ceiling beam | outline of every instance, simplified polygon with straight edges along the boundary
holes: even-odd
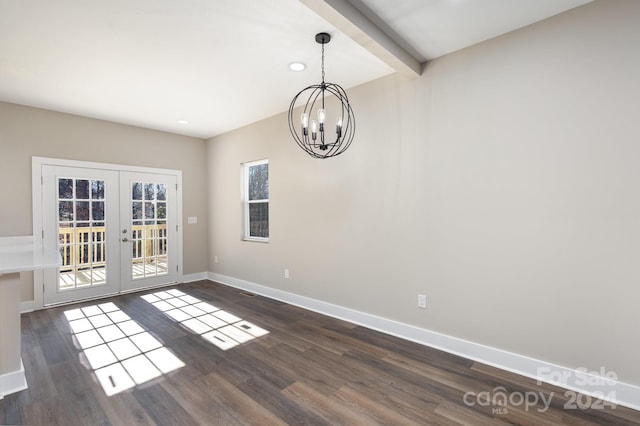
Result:
[[[416,77],[422,74],[422,64],[397,43],[369,18],[346,0],[299,0],[304,4],[338,29],[398,72],[410,77]]]

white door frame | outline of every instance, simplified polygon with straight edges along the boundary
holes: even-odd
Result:
[[[183,282],[183,267],[182,194],[182,170],[141,167],[106,163],[70,160],[35,156],[32,159],[32,178],[33,232],[34,238],[43,238],[44,233],[42,215],[43,217],[42,189],[43,181],[41,168],[45,165],[87,168],[107,170],[174,175],[178,184],[177,193],[177,208],[176,221],[178,225],[176,261],[178,265],[178,283]],[[44,305],[44,276],[43,271],[34,271],[34,309],[42,309]]]

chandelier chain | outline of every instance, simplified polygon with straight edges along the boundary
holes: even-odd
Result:
[[[321,44],[321,61],[322,79],[322,83],[326,82],[325,81],[325,76],[324,57],[324,44],[325,43]]]

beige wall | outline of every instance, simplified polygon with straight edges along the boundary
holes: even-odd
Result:
[[[207,268],[207,220],[205,142],[198,139],[97,120],[5,103],[0,103],[0,181],[3,189],[0,207],[0,236],[30,235],[32,230],[31,173],[31,156],[50,157],[118,164],[183,170],[183,214],[184,274],[205,272]],[[32,280],[29,276],[23,283],[22,300],[33,300]],[[198,224],[187,225],[187,216],[199,216]]]
[[[357,117],[356,141],[344,155],[330,160],[314,160],[302,152],[289,136],[285,113],[210,140],[207,146],[210,227],[209,270],[573,368],[605,369],[616,372],[622,381],[640,385],[637,348],[640,290],[640,198],[638,194],[640,146],[639,82],[640,70],[640,1],[599,1],[431,62],[421,78],[408,81],[394,75],[348,91]],[[240,163],[263,158],[270,159],[271,211],[270,243],[241,242]],[[417,309],[417,293],[427,294],[428,310]],[[290,268],[291,279],[283,279],[283,268]]]

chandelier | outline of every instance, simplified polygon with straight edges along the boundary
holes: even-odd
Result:
[[[320,84],[310,85],[298,93],[293,99],[289,108],[288,122],[290,131],[296,142],[301,148],[314,158],[327,158],[336,156],[344,152],[350,145],[353,139],[355,131],[355,118],[345,90],[337,84],[325,82],[324,57],[324,47],[331,39],[330,34],[322,32],[316,35],[314,40],[321,45],[322,57],[321,62],[322,80]],[[306,101],[298,122],[294,117],[294,111],[298,98]],[[335,119],[335,133],[328,123],[327,119]],[[325,102],[331,108],[326,108]]]

